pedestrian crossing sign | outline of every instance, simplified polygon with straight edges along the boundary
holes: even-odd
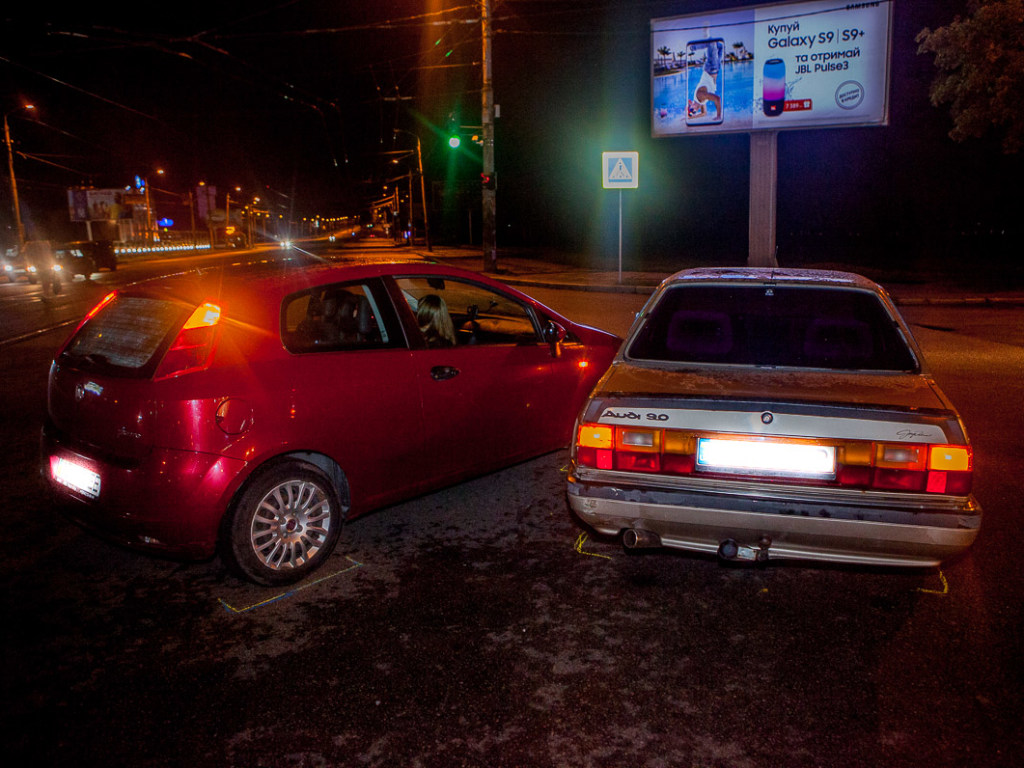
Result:
[[[632,151],[625,152],[602,152],[603,185],[604,189],[638,189],[638,152]]]

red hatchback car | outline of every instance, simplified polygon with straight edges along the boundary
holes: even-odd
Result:
[[[622,342],[614,335],[571,322],[527,296],[485,276],[424,262],[311,266],[285,262],[204,270],[133,284],[106,297],[83,321],[58,352],[50,370],[47,419],[42,432],[42,474],[75,520],[126,545],[201,559],[219,552],[229,567],[254,582],[270,585],[296,582],[321,565],[335,548],[344,521],[364,512],[566,446],[579,408]]]

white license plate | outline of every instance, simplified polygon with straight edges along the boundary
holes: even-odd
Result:
[[[52,475],[55,481],[63,485],[91,498],[98,498],[100,491],[101,480],[99,474],[75,462],[59,457],[52,465]]]
[[[698,442],[697,461],[698,469],[723,472],[823,479],[835,478],[835,447],[798,443],[733,439],[700,438]]]

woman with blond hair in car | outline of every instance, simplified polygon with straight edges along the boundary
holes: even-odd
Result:
[[[417,321],[428,347],[455,346],[455,336],[454,327],[445,302],[441,297],[435,294],[429,294],[420,299],[417,306]]]

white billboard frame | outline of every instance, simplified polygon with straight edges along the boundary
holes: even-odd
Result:
[[[729,133],[888,125],[894,0],[870,2],[842,2],[838,0],[795,0],[652,19],[650,25],[652,138]]]

